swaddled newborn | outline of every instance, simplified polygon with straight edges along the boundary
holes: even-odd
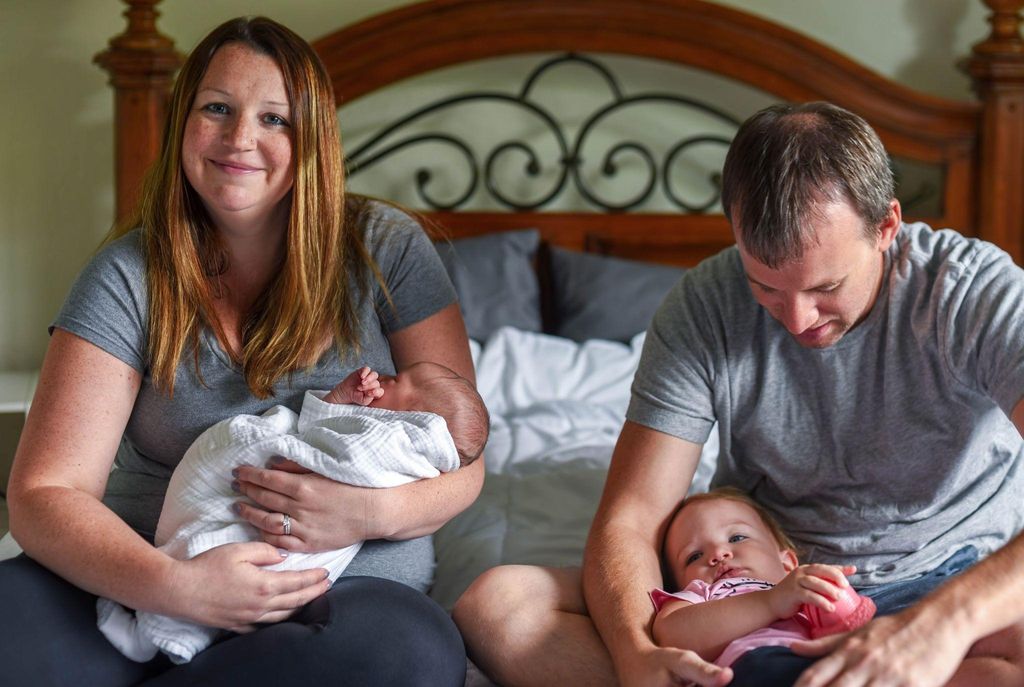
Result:
[[[260,532],[231,509],[238,497],[231,487],[231,471],[242,464],[263,467],[280,455],[324,477],[356,486],[386,488],[436,476],[471,462],[481,454],[488,434],[488,414],[482,400],[470,382],[444,366],[421,361],[395,376],[382,376],[365,367],[354,372],[329,392],[307,391],[300,414],[276,405],[260,416],[239,415],[213,425],[193,442],[170,479],[154,542],[172,558],[189,559],[222,544],[260,540]],[[174,663],[185,663],[225,631],[149,612],[133,612],[108,599],[97,600],[99,630],[124,654],[135,661],[148,661],[162,650]],[[333,583],[357,554],[361,542],[342,549],[313,553],[293,553],[269,570],[301,570],[324,567]],[[288,514],[282,514],[282,534],[290,534],[296,525]]]

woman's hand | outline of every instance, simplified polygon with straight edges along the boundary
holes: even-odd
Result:
[[[261,567],[279,563],[286,557],[267,543],[252,542],[219,545],[189,560],[175,562],[166,589],[169,606],[176,609],[176,614],[204,625],[244,632],[254,629],[254,624],[276,622],[286,619],[303,606],[327,591],[330,585],[325,568],[316,568],[300,571],[270,571]]]
[[[808,564],[799,566],[793,570],[776,586],[766,592],[772,612],[779,618],[790,618],[798,612],[802,604],[807,604],[818,608],[826,612],[831,612],[835,610],[834,602],[838,599],[841,589],[850,585],[845,575],[856,571],[852,566],[843,567],[821,564]]]
[[[375,496],[384,490],[351,486],[315,474],[289,460],[283,459],[273,462],[271,470],[242,466],[236,470],[238,490],[256,505],[238,501],[238,514],[262,532],[264,541],[276,547],[299,552],[311,552],[342,548],[369,539],[381,538],[382,534],[375,525]],[[285,534],[284,515],[288,515],[289,534]]]

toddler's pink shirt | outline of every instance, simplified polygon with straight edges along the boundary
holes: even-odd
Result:
[[[750,649],[767,646],[789,646],[796,641],[810,639],[809,621],[801,612],[793,617],[776,621],[770,625],[733,640],[713,662],[719,666],[728,667]],[[726,598],[730,596],[771,589],[774,585],[768,582],[752,578],[724,578],[709,585],[702,580],[694,580],[679,592],[673,594],[657,588],[649,593],[657,612],[671,599],[680,599],[694,604]]]

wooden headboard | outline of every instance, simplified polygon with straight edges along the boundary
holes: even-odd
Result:
[[[917,92],[870,71],[828,47],[764,19],[701,0],[430,0],[387,12],[331,33],[313,43],[331,75],[338,103],[347,103],[403,79],[443,67],[491,57],[540,52],[585,52],[646,57],[696,68],[753,86],[786,101],[828,100],[859,113],[873,125],[892,155],[943,167],[936,215],[912,217],[992,241],[1007,250],[1019,264],[1024,264],[1024,44],[1020,32],[1022,0],[983,0],[991,11],[991,34],[976,45],[965,63],[977,93],[977,102],[954,102]],[[727,223],[721,214],[554,212],[507,213],[437,212],[429,214],[457,236],[505,228],[538,227],[550,243],[628,256],[689,264],[733,241]],[[110,72],[115,95],[117,213],[123,217],[134,203],[140,178],[158,151],[161,122],[173,76],[181,60],[171,40],[156,30],[157,0],[126,0],[128,27],[95,60]]]

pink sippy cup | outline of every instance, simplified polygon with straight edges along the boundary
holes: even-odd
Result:
[[[808,620],[811,637],[815,639],[829,635],[853,630],[862,626],[872,619],[876,611],[876,607],[873,601],[868,597],[860,595],[850,586],[840,588],[840,596],[833,602],[836,609],[832,612],[827,612],[819,608],[805,604],[801,607],[801,611]]]

